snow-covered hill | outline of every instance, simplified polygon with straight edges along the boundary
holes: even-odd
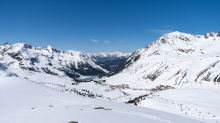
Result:
[[[135,81],[140,80],[147,82],[151,82],[162,81],[167,82],[168,80],[170,85],[174,84],[175,85],[186,85],[192,83],[204,83],[211,82],[217,85],[220,81],[220,54],[220,33],[207,33],[204,35],[200,35],[188,34],[177,32],[172,32],[164,35],[154,42],[148,45],[144,48],[140,49],[135,52],[122,64],[117,68],[115,72],[111,73],[111,75],[119,76],[124,74],[135,79]]]
[[[154,42],[148,45],[144,48],[140,49],[135,52],[113,72],[106,77],[100,78],[106,80],[106,83],[110,85],[115,85],[128,84],[130,88],[121,90],[130,96],[121,96],[115,99],[120,102],[127,101],[129,97],[132,99],[137,99],[141,96],[151,93],[152,95],[143,100],[141,99],[137,101],[139,106],[151,108],[176,114],[185,115],[199,119],[201,119],[205,122],[209,123],[216,122],[220,122],[220,115],[219,111],[220,109],[219,102],[220,98],[216,95],[220,94],[220,48],[220,32],[216,33],[211,32],[204,35],[187,34],[179,32],[172,32],[164,35]],[[170,86],[175,88],[170,90]]]
[[[11,45],[8,43],[4,43],[6,44],[0,45],[0,63],[6,67],[17,69],[26,70],[36,72],[38,72],[61,76],[68,76],[72,78],[74,78],[80,75],[95,75],[105,73],[109,72],[108,71],[97,64],[89,56],[83,53],[82,52],[69,50],[70,51],[60,51],[51,47],[52,46],[42,47],[34,47],[30,45],[22,43],[19,43]]]
[[[102,62],[113,60],[122,59],[126,59],[132,54],[130,53],[115,52],[101,52],[99,53],[89,53],[89,54],[91,58],[96,60]]]
[[[138,107],[133,105],[129,105],[106,100],[106,99],[82,97],[73,93],[72,94],[53,89],[33,81],[23,79],[15,77],[1,77],[0,86],[0,122],[3,123],[67,123],[135,123],[133,122],[142,123],[147,123],[145,122],[154,123],[200,123],[201,121],[196,120],[185,117],[156,110],[147,108]]]

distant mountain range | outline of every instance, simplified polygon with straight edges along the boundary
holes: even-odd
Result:
[[[92,59],[102,62],[104,62],[112,60],[122,59],[126,59],[132,54],[130,53],[113,52],[102,52],[100,53],[88,53],[88,54]]]
[[[9,68],[24,70],[41,73],[45,73],[54,75],[63,76],[67,76],[73,78],[75,78],[81,75],[96,75],[100,74],[107,73],[113,69],[101,61],[108,61],[113,59],[117,59],[128,58],[129,55],[127,54],[117,52],[113,53],[99,53],[95,54],[95,53],[90,54],[88,53],[84,53],[77,51],[70,50],[66,51],[60,51],[50,46],[44,47],[34,47],[30,45],[22,43],[13,44],[13,45],[6,43],[2,45],[0,45],[0,63],[2,72],[0,72],[6,76],[11,76],[17,74],[12,71],[9,72]]]

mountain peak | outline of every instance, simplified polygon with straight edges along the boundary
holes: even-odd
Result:
[[[175,35],[184,34],[184,33],[177,31],[173,31],[175,32],[168,33],[168,36],[170,34],[171,35]]]
[[[11,44],[7,42],[2,45],[4,46],[9,45]]]
[[[44,47],[45,49],[52,50],[52,48],[49,44],[48,46]]]
[[[49,45],[48,44],[47,48],[51,48],[51,49],[53,48]]]

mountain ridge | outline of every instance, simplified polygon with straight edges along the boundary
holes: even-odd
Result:
[[[72,78],[75,78],[81,75],[96,75],[106,73],[111,69],[108,66],[104,65],[98,61],[93,59],[90,54],[72,50],[62,51],[56,49],[50,46],[51,45],[44,47],[34,47],[28,44],[22,43],[17,43],[12,45],[7,42],[1,45],[0,46],[0,59],[1,59],[0,63],[6,67],[6,68],[9,67],[17,69],[26,70],[36,72],[41,72],[54,75],[63,76],[68,76]],[[117,55],[115,58],[117,59]]]
[[[113,72],[108,75],[110,77],[119,76],[123,74],[128,75],[133,77],[137,80],[141,80],[149,82],[152,81],[173,81],[169,83],[172,84],[179,85],[184,84],[188,84],[194,82],[210,82],[208,81],[215,82],[220,82],[220,66],[219,62],[220,60],[219,56],[220,52],[219,48],[220,46],[220,32],[216,33],[211,32],[204,35],[198,35],[181,33],[176,31],[162,36],[157,40],[143,48],[136,51],[123,63]]]

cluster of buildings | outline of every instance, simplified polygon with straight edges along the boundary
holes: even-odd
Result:
[[[105,80],[95,80],[93,81],[97,84],[105,85],[107,84],[103,84],[107,81]]]
[[[175,89],[175,88],[168,85],[159,85],[161,86],[156,86],[156,90],[164,90],[171,89]]]
[[[107,92],[117,89],[121,90],[127,88],[129,88],[129,85],[128,84],[116,85],[111,85],[104,83],[107,81],[105,80],[95,80],[93,81],[97,84],[100,84],[106,86],[110,87],[108,88],[110,89],[105,89],[105,92]]]
[[[109,85],[109,88],[113,90],[117,89],[121,90],[127,88],[129,88],[129,85],[127,84],[124,84],[120,85]]]

